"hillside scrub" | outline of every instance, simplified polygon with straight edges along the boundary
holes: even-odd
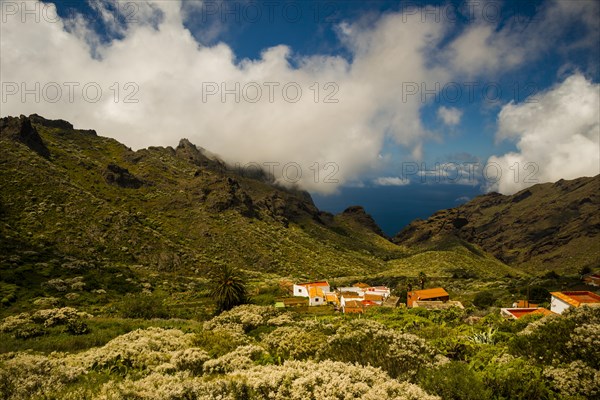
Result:
[[[151,326],[118,336],[103,345],[78,352],[59,352],[45,353],[25,351],[0,354],[0,397],[12,400],[44,398],[79,399],[263,399],[342,398],[381,399],[580,399],[597,397],[600,380],[597,351],[600,322],[600,309],[582,308],[567,312],[563,315],[512,321],[502,319],[492,314],[473,322],[467,311],[394,309],[366,314],[361,318],[325,315],[314,317],[264,306],[243,305],[221,314],[190,330],[168,327],[169,321],[153,320],[165,327]],[[4,318],[0,326],[9,332],[28,324],[49,325],[47,336],[60,334],[52,330],[64,326],[65,318],[83,318],[93,327],[95,318],[75,310],[48,309],[33,313]],[[477,334],[490,335],[494,340],[477,340]],[[18,339],[27,342],[36,338]]]

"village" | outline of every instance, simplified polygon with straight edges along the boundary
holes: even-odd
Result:
[[[291,286],[292,296],[281,299],[274,306],[279,308],[299,306],[318,307],[328,307],[344,314],[361,314],[371,307],[399,307],[437,309],[445,309],[453,307],[464,308],[463,304],[459,301],[449,299],[450,295],[443,287],[427,288],[408,291],[405,303],[399,296],[392,296],[392,290],[385,286],[374,286],[361,282],[354,283],[352,286],[332,287],[327,280],[309,282],[295,283]],[[518,319],[528,315],[540,315],[561,314],[569,308],[586,307],[600,307],[600,295],[590,291],[562,291],[560,292],[550,292],[550,309],[538,305],[527,300],[519,300],[513,303],[511,307],[501,308],[500,312],[503,317],[510,319]],[[600,274],[590,274],[581,279],[587,284],[593,286],[600,286]]]

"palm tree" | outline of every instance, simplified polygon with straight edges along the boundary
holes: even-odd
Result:
[[[423,272],[419,272],[418,277],[421,288],[422,289],[424,289],[425,284],[427,280],[427,277],[425,273]]]
[[[212,286],[211,295],[215,301],[217,306],[217,313],[229,310],[238,305],[243,304],[247,301],[247,294],[245,282],[237,269],[229,266],[224,266],[214,270],[210,275],[210,282]]]

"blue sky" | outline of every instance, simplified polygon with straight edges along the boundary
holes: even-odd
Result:
[[[3,2],[1,81],[5,81],[2,114],[36,113],[70,120],[77,126],[94,128],[135,148],[153,145],[174,145],[182,135],[232,162],[298,164],[304,175],[296,182],[279,170],[273,171],[282,184],[297,184],[313,193],[318,205],[333,212],[361,202],[391,234],[415,217],[425,217],[435,209],[448,207],[489,190],[511,194],[536,182],[522,180],[528,164],[535,163],[535,181],[540,182],[598,174],[598,84],[600,76],[599,2],[591,0],[553,1],[355,1],[168,1],[132,2],[100,0],[91,2],[55,1],[59,19],[47,21],[49,3],[38,3],[39,22],[23,17],[23,10]],[[116,83],[122,94],[131,89],[137,104],[102,99],[91,105],[89,101],[19,101],[18,84],[36,82],[93,82],[110,94]],[[279,99],[250,104],[215,95],[205,102],[208,81],[217,89],[250,82],[294,83],[303,89],[302,100],[295,104]],[[447,179],[448,170],[464,177],[466,163],[476,163],[473,179]],[[484,178],[484,167],[493,162],[503,173],[496,181]],[[328,84],[336,84],[336,104],[324,104],[323,97]],[[338,166],[334,182],[322,182],[329,162]],[[319,83],[319,104],[309,104],[312,81]],[[419,171],[405,175],[407,163],[418,166]],[[311,176],[314,164],[320,167],[319,180]],[[430,171],[428,179],[422,180],[423,170]],[[414,211],[398,213],[398,206]]]

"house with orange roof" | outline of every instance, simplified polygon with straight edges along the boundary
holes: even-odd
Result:
[[[362,301],[364,296],[353,293],[346,292],[342,292],[339,297],[340,299],[340,303],[342,307],[345,306],[346,302],[351,301]]]
[[[545,308],[541,307],[531,307],[527,308],[501,308],[501,315],[507,318],[514,319],[518,319],[523,317],[527,315],[550,315],[555,313]]]
[[[407,307],[415,307],[414,302],[417,301],[420,303],[426,301],[440,301],[445,302],[449,301],[449,294],[442,288],[433,288],[429,289],[417,290],[408,292],[407,297]]]
[[[589,306],[590,307],[600,307],[600,295],[589,291],[567,291],[563,292],[551,292],[551,311],[561,315],[566,309],[573,307]]]
[[[330,293],[325,293],[325,302],[329,304],[340,305],[340,301],[338,297],[337,293],[333,292],[328,292]]]
[[[385,298],[389,297],[391,295],[391,291],[388,287],[384,286],[375,286],[373,287],[369,287],[365,289],[365,293],[381,295]]]
[[[363,313],[364,311],[364,307],[365,307],[360,300],[347,300],[342,306],[342,312],[345,313]]]
[[[370,301],[378,305],[381,305],[385,299],[383,295],[371,293],[366,292],[363,297],[363,301]]]
[[[309,287],[317,287],[321,289],[325,293],[330,292],[330,284],[326,281],[316,281],[314,282],[308,282],[296,284],[293,285],[293,295],[303,297],[309,297]]]

